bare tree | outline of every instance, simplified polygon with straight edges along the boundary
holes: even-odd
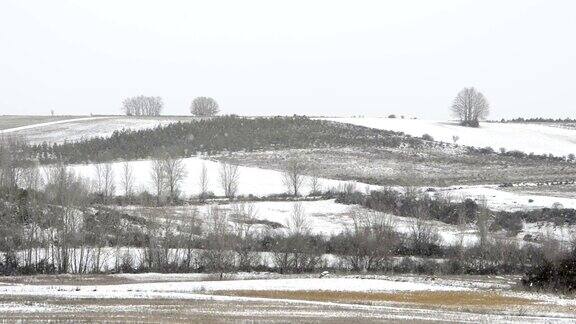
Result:
[[[171,156],[166,156],[162,161],[164,170],[166,185],[169,195],[169,200],[172,204],[178,197],[180,192],[180,185],[184,180],[186,176],[186,171],[183,159],[175,158],[169,157]]]
[[[317,195],[321,194],[322,188],[322,187],[319,176],[315,173],[311,175],[310,180],[310,195]]]
[[[116,187],[115,182],[115,177],[113,168],[111,163],[108,163],[104,164],[104,196],[107,199],[114,196]]]
[[[153,97],[140,95],[135,97],[127,98],[123,101],[122,106],[122,110],[126,115],[131,116],[159,116],[163,108],[163,102],[161,97]]]
[[[190,109],[192,114],[199,117],[216,116],[219,112],[219,106],[217,102],[213,98],[209,97],[196,97],[192,102]]]
[[[88,200],[88,184],[87,180],[78,177],[65,166],[61,163],[46,169],[46,173],[47,182],[45,191],[50,202],[58,206],[58,210],[51,210],[50,215],[46,216],[46,224],[50,232],[48,236],[50,240],[50,257],[56,265],[58,272],[67,272],[70,268],[71,257],[74,252],[74,246],[78,244],[77,238],[82,224],[82,219],[79,215],[78,210],[86,205]]]
[[[311,223],[301,203],[299,202],[293,204],[293,209],[290,218],[286,221],[287,233],[287,237],[280,239],[280,246],[283,248],[277,253],[273,253],[276,260],[277,264],[282,264],[282,262],[288,261],[288,268],[295,272],[301,272],[315,269],[322,260],[322,251],[310,241],[311,231]]]
[[[234,198],[238,190],[239,182],[239,166],[226,163],[222,163],[220,167],[220,184],[224,191],[225,196],[228,198]]]
[[[4,187],[13,189],[17,187],[20,179],[22,169],[21,164],[24,159],[22,155],[22,148],[26,143],[24,139],[20,137],[10,136],[0,136],[0,187]]]
[[[160,204],[165,186],[165,178],[166,178],[164,165],[162,160],[156,159],[152,161],[151,170],[151,181],[154,187],[157,202],[156,200],[157,205],[161,205]]]
[[[184,212],[185,212],[181,231],[182,232],[181,239],[182,237],[181,246],[184,247],[186,254],[185,253],[184,263],[187,269],[189,269],[192,267],[192,263],[196,260],[193,253],[195,245],[199,238],[202,233],[202,223],[197,209],[193,208],[189,209],[185,209]]]
[[[122,176],[121,183],[125,198],[126,197],[127,198],[131,197],[134,192],[134,187],[135,183],[134,172],[132,165],[128,162],[124,162],[122,166]]]
[[[476,224],[478,232],[479,244],[482,249],[484,249],[488,246],[489,240],[489,220],[490,216],[489,211],[487,207],[486,198],[481,198],[478,204],[480,208],[477,215]]]
[[[97,192],[101,195],[104,202],[108,202],[106,201],[115,194],[115,184],[113,167],[109,162],[104,164],[96,164],[95,167]]]
[[[296,197],[299,195],[302,186],[304,182],[304,177],[303,173],[305,169],[305,167],[303,163],[297,159],[290,159],[287,164],[286,168],[283,173],[283,183],[289,193]]]
[[[207,198],[208,194],[209,181],[207,168],[205,164],[206,163],[203,163],[201,169],[200,177],[199,181],[200,189],[199,198],[202,202],[203,201]]]
[[[30,166],[22,169],[21,172],[20,181],[23,188],[34,191],[39,191],[43,184],[44,183],[42,175],[40,173],[40,167],[37,161]]]
[[[489,113],[489,104],[484,95],[473,87],[462,89],[457,95],[453,102],[451,109],[454,116],[460,119],[462,125],[474,127],[478,127],[479,121],[485,119]]]
[[[287,220],[286,225],[288,229],[288,233],[292,235],[306,235],[310,233],[311,229],[311,225],[301,202],[298,202],[293,204],[292,212],[289,219]]]

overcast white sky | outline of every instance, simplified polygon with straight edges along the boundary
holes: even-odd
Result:
[[[456,93],[464,86],[475,86],[487,96],[492,106],[492,118],[527,116],[575,117],[576,105],[576,1],[463,1],[406,1],[271,1],[142,1],[74,1],[54,0],[48,1],[0,0],[0,114],[48,114],[51,108],[59,114],[117,114],[123,97],[144,94],[164,97],[166,114],[188,114],[192,97],[203,95],[215,97],[225,112],[245,115],[294,114],[325,115],[385,115],[392,113],[439,119],[449,118],[448,108]]]

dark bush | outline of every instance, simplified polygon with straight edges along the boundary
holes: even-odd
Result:
[[[431,135],[427,134],[423,134],[421,138],[426,141],[434,141],[434,139]]]
[[[523,229],[523,223],[521,215],[518,213],[498,213],[495,218],[494,222],[491,224],[490,229],[491,231],[506,230],[510,232],[515,235]]]
[[[576,256],[573,252],[571,255],[557,262],[546,261],[540,265],[535,266],[532,270],[528,271],[522,279],[522,285],[528,288],[551,290],[557,292],[572,292],[576,291]]]
[[[460,124],[460,125],[468,127],[479,127],[479,121],[477,120],[471,120],[467,121],[462,121]]]

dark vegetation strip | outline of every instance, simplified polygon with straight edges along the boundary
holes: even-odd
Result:
[[[304,117],[248,118],[229,116],[198,120],[187,122],[180,122],[161,127],[137,131],[123,130],[114,132],[112,136],[107,138],[99,137],[74,143],[30,145],[28,155],[43,162],[55,162],[74,163],[107,161],[119,159],[127,160],[149,158],[161,153],[169,153],[175,157],[188,157],[200,153],[212,154],[224,152],[270,150],[329,147],[387,147],[396,148],[402,145],[416,147],[425,144],[423,140],[394,132],[319,120],[314,120]]]
[[[43,163],[71,163],[103,162],[117,160],[145,159],[168,153],[173,157],[188,157],[198,154],[217,154],[225,152],[246,152],[272,150],[317,148],[340,148],[344,147],[365,148],[393,148],[406,147],[410,148],[433,147],[441,148],[453,144],[434,142],[432,138],[418,138],[396,132],[328,121],[311,119],[307,117],[261,117],[251,118],[232,116],[224,116],[215,118],[199,119],[187,122],[180,122],[145,130],[126,130],[115,131],[111,137],[99,137],[76,142],[57,144],[45,143],[27,146],[25,150],[25,159],[37,160]],[[558,157],[551,155],[542,155],[528,154],[518,151],[505,151],[496,152],[491,148],[482,148],[466,147],[466,153],[472,155],[491,155],[495,157],[502,156],[524,159],[574,162],[574,157]]]
[[[576,210],[571,208],[564,208],[560,205],[552,208],[545,208],[510,212],[506,211],[492,211],[476,201],[469,198],[462,201],[451,199],[450,195],[435,194],[431,195],[418,190],[408,190],[404,193],[391,189],[374,190],[367,194],[356,191],[348,191],[329,193],[324,193],[325,197],[334,197],[338,203],[353,205],[359,205],[366,208],[377,211],[405,217],[421,217],[426,219],[435,220],[449,224],[456,225],[464,223],[473,223],[477,221],[479,214],[486,213],[490,223],[490,231],[506,230],[512,233],[519,233],[523,228],[523,223],[549,222],[557,226],[571,225],[576,224]]]

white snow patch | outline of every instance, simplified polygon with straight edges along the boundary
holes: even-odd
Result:
[[[0,134],[4,134],[17,132],[27,130],[38,128],[43,128],[49,126],[68,123],[97,120],[98,119],[107,119],[112,117],[86,117],[82,118],[77,118],[61,120],[49,122],[41,123],[34,124],[1,130],[0,129]]]
[[[482,122],[479,128],[463,127],[454,122],[415,119],[383,118],[323,118],[328,120],[372,128],[396,131],[419,137],[425,134],[429,134],[437,141],[453,143],[453,136],[459,136],[457,144],[479,147],[491,147],[497,151],[502,147],[509,151],[518,150],[526,153],[545,154],[551,153],[558,156],[563,156],[576,152],[576,130],[535,124],[521,123],[494,123]]]
[[[288,191],[282,181],[283,177],[281,172],[277,171],[252,167],[247,167],[239,166],[239,184],[238,195],[247,195],[264,196],[272,194],[280,194]],[[202,165],[206,165],[209,182],[209,190],[219,196],[223,196],[224,192],[220,185],[219,178],[221,163],[196,157],[192,157],[183,159],[187,176],[181,187],[182,193],[187,196],[200,194],[200,184],[199,182]],[[128,161],[134,171],[136,188],[153,192],[153,185],[151,175],[152,160]],[[94,181],[96,178],[96,172],[94,164],[79,164],[70,166],[76,174]],[[123,166],[123,162],[116,162],[111,164],[114,171],[116,186],[116,193],[121,195],[122,189],[121,181]],[[332,187],[337,188],[346,184],[346,181],[333,180],[329,179],[320,179],[322,187],[326,189]],[[357,183],[357,189],[363,191],[367,188],[372,189],[377,189],[381,187],[379,186]],[[310,177],[305,177],[305,187],[302,193],[307,194],[310,190],[309,185],[310,181]]]

